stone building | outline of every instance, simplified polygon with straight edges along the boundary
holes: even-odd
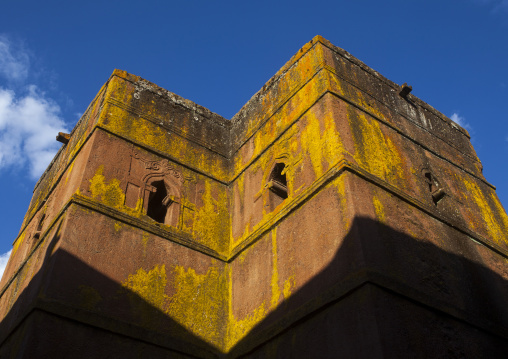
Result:
[[[320,36],[307,43],[230,121],[137,76],[115,69],[69,136],[58,136],[64,144],[38,183],[0,286],[0,358],[238,358],[360,358],[455,357],[500,358],[508,352],[508,218],[495,193],[495,188],[485,180],[467,131],[410,93],[411,87],[393,83]]]

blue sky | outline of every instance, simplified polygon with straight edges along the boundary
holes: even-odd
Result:
[[[413,85],[412,93],[464,126],[471,134],[473,144],[483,164],[485,178],[497,187],[497,192],[504,206],[508,206],[507,160],[508,148],[508,65],[508,0],[302,1],[134,1],[38,1],[18,0],[3,3],[0,15],[0,213],[1,222],[0,254],[8,252],[18,232],[36,181],[60,145],[54,139],[58,131],[70,131],[115,67],[140,76],[228,118],[232,117],[251,96],[303,45],[318,34],[348,51],[368,65],[396,83]],[[0,255],[0,271],[5,259]]]

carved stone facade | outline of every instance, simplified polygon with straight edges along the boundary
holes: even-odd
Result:
[[[508,351],[508,219],[470,143],[468,132],[410,93],[411,86],[395,84],[319,36],[303,47],[230,121],[132,74],[115,70],[71,133],[49,167],[39,181],[0,286],[0,358],[180,357],[187,358],[247,357],[252,358],[503,357]]]

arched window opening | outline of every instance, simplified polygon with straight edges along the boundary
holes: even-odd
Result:
[[[267,187],[269,191],[268,196],[268,204],[269,210],[272,211],[284,201],[288,196],[287,180],[285,172],[285,168],[286,168],[284,163],[276,163],[269,176]]]
[[[164,223],[168,207],[171,203],[167,200],[168,195],[164,181],[160,180],[161,181],[156,181],[151,184],[154,187],[155,191],[150,194],[148,204],[147,211],[147,215],[156,221],[160,223]]]
[[[283,199],[286,199],[288,196],[286,175],[284,171],[285,167],[285,163],[276,163],[270,175],[269,180],[269,187],[270,191],[274,193]]]

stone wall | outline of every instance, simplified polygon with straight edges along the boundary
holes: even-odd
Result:
[[[426,358],[452,353],[492,358],[508,349],[508,314],[504,304],[508,296],[508,219],[471,145],[467,131],[341,49],[318,36],[302,48],[230,121],[147,81],[123,71],[114,71],[36,186],[31,203],[0,286],[0,356],[21,358],[118,356],[135,358],[142,354],[152,357],[309,357],[406,357],[417,352]]]

